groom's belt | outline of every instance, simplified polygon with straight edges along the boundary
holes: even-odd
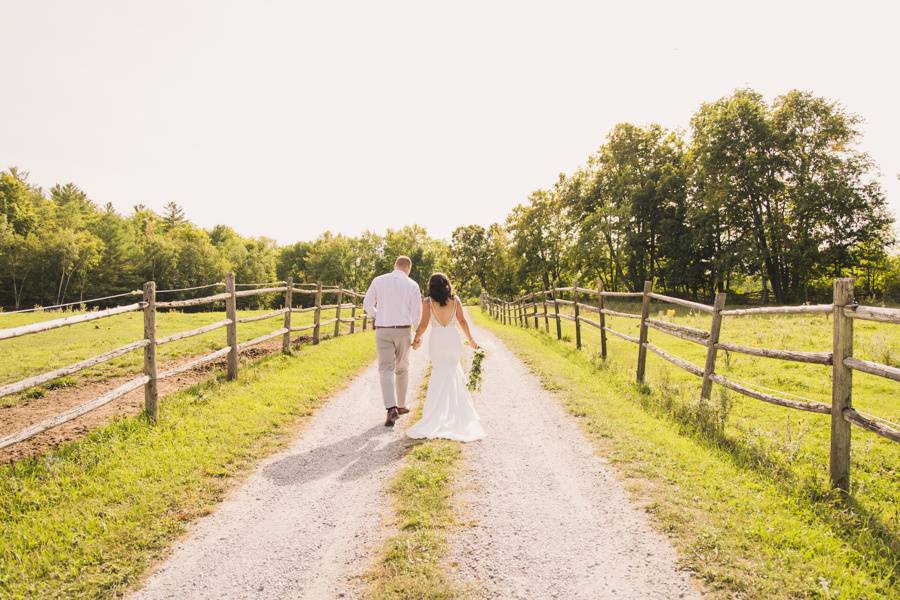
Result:
[[[376,324],[375,329],[408,329],[412,327],[411,325],[405,325],[385,326],[381,326],[377,325]]]

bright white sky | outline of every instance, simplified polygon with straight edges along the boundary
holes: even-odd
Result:
[[[225,222],[247,235],[266,235],[283,243],[312,238],[327,229],[351,234],[418,222],[443,238],[458,224],[497,222],[534,189],[553,184],[558,173],[582,165],[617,121],[685,128],[698,105],[749,85],[771,98],[791,88],[805,89],[838,101],[867,120],[862,147],[877,160],[894,213],[900,213],[900,79],[898,75],[900,10],[895,2],[604,2],[243,1],[68,1],[0,0],[0,169],[14,164],[31,173],[31,180],[45,187],[72,180],[100,204],[110,201],[123,213],[139,202],[158,209],[171,200],[183,205],[192,221],[206,227]]]

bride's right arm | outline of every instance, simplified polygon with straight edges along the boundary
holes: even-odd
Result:
[[[415,333],[415,337],[413,343],[413,348],[416,349],[421,345],[421,338],[428,326],[430,318],[430,302],[423,300],[422,315]]]
[[[455,297],[456,303],[456,318],[462,329],[469,341],[471,347],[476,350],[479,349],[479,345],[475,341],[471,333],[469,325],[461,302],[458,297]]]

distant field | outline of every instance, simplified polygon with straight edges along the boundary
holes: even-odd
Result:
[[[766,316],[724,316],[720,341],[759,347],[808,351],[830,352],[832,348],[832,319],[824,315],[770,315]],[[735,380],[794,394],[813,400],[831,403],[831,367],[756,357],[720,351],[716,371]],[[854,357],[900,367],[900,326],[868,321],[854,320]],[[856,408],[896,422],[900,421],[900,388],[896,382],[854,371],[853,402]],[[705,361],[705,347],[650,329],[649,340],[654,344],[701,367]],[[708,330],[712,317],[653,301],[651,305],[650,317]],[[672,380],[688,382],[699,386],[700,379],[677,368],[652,353],[648,353],[647,377],[651,383],[663,373]],[[609,360],[632,368],[636,367],[637,346],[608,334]],[[636,337],[639,331],[638,320],[607,315],[607,326]],[[600,352],[600,331],[588,325],[582,325],[582,339],[586,352]],[[606,307],[623,312],[640,313],[640,303],[607,302]],[[562,320],[563,334],[571,340],[575,337],[574,323]],[[584,317],[597,321],[597,313],[585,312]],[[791,409],[771,407],[780,414]],[[551,332],[555,336],[554,323],[550,320]],[[540,318],[540,328],[544,329],[544,320]],[[747,402],[765,404],[748,398]]]
[[[15,381],[76,362],[143,338],[143,314],[139,311],[41,333],[0,341],[0,385]],[[61,387],[81,381],[94,381],[141,371],[143,360],[142,351],[135,351],[72,376],[46,384],[52,387]],[[158,359],[162,362],[206,353],[225,346],[226,332],[224,328],[201,335],[163,345],[158,349]],[[224,311],[187,313],[159,311],[157,315],[158,337],[196,328],[225,319]],[[38,312],[40,313],[0,314],[0,329],[78,314],[77,312]],[[244,342],[282,327],[283,314],[267,320],[238,324],[238,342]],[[41,394],[43,389],[39,387],[20,394],[0,399],[0,407],[13,405],[22,398]],[[292,314],[292,326],[312,324],[313,312]],[[237,316],[242,317],[272,312],[268,310],[240,310]],[[323,328],[323,336],[333,333],[333,324]],[[332,318],[334,311],[323,311],[323,321]],[[350,325],[344,324],[341,330],[346,331]],[[343,316],[348,316],[349,309],[344,309]],[[304,332],[292,335],[307,335],[312,332]]]
[[[793,473],[799,481],[812,481],[819,485],[828,481],[830,417],[772,405],[714,386],[712,399],[717,408],[724,406],[728,416],[722,436],[748,444]],[[896,535],[900,530],[900,444],[854,427],[851,466],[854,496]],[[751,387],[793,399],[809,399],[831,404],[831,367],[765,358],[719,351],[716,372]],[[721,340],[750,346],[809,351],[832,351],[832,319],[823,315],[782,315],[776,316],[724,316]],[[856,409],[900,424],[900,383],[859,372],[853,372],[853,404]],[[900,367],[900,326],[858,320],[854,322],[854,356]],[[700,379],[648,351],[646,384],[690,405],[699,397]],[[608,362],[611,368],[633,380],[637,358],[637,345],[608,334]],[[650,342],[703,368],[705,360],[705,347],[649,329]],[[651,317],[709,330],[711,317],[653,301],[651,305]],[[583,352],[599,357],[600,338],[598,329],[582,324]],[[607,326],[637,338],[639,320],[607,316]],[[607,308],[624,312],[640,313],[639,303],[607,303]],[[562,320],[562,333],[571,343],[575,338],[574,323]],[[585,313],[585,317],[596,321],[597,313]],[[551,318],[550,333],[555,338],[555,325]],[[542,317],[538,324],[544,329]]]

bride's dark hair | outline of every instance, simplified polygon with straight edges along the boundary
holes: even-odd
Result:
[[[430,278],[428,288],[428,297],[437,302],[442,306],[446,306],[453,293],[451,284],[447,276],[442,273],[435,273]]]

